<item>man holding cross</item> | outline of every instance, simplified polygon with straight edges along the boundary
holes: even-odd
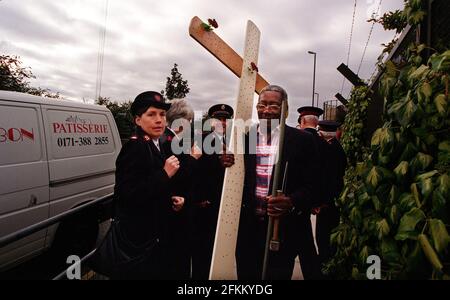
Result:
[[[277,187],[284,192],[276,197],[271,197],[271,185],[278,144],[280,138],[279,121],[281,117],[281,108],[283,101],[288,101],[287,93],[283,88],[270,84],[261,90],[256,107],[260,124],[252,128],[246,136],[245,171],[245,178],[236,254],[238,279],[261,279],[268,221],[268,217],[279,218],[280,249],[276,252],[269,252],[267,279],[291,279],[296,255],[299,255],[304,278],[309,279],[319,278],[320,270],[311,229],[310,214],[316,191],[314,180],[318,171],[316,163],[317,159],[312,136],[308,133],[286,126],[284,136],[284,144],[281,163],[283,178],[283,184]]]

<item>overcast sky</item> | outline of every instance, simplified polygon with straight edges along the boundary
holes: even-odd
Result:
[[[313,57],[308,50],[317,52],[316,92],[320,94],[320,106],[341,90],[343,79],[336,69],[339,64],[346,61],[354,4],[354,0],[208,0],[131,0],[125,1],[109,0],[106,25],[107,29],[101,95],[119,101],[131,100],[143,90],[162,90],[173,64],[177,63],[184,79],[188,80],[191,91],[187,97],[195,110],[205,110],[215,103],[226,103],[234,106],[237,96],[239,81],[234,75],[188,35],[189,22],[194,15],[202,19],[215,18],[220,26],[214,31],[242,56],[246,22],[250,18],[262,32],[259,56],[259,72],[271,83],[285,87],[289,96],[290,109],[289,124],[295,125],[297,117],[296,109],[300,106],[311,104],[312,91]],[[80,101],[84,99],[93,102],[97,78],[97,63],[100,27],[104,25],[106,0],[0,0],[0,53],[20,56],[25,66],[30,66],[37,79],[32,81],[32,85],[50,89],[68,98]],[[372,25],[366,21],[378,7],[379,0],[358,0],[349,65],[356,73]],[[364,79],[368,79],[374,72],[376,59],[383,49],[380,44],[389,42],[394,37],[394,31],[385,32],[380,24],[376,24],[359,74]],[[380,13],[403,8],[403,0],[383,0],[381,6]],[[350,84],[346,82],[343,94],[346,98],[350,90]]]

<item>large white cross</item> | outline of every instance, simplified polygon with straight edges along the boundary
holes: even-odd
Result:
[[[235,150],[238,142],[238,131],[236,127],[236,120],[250,121],[252,115],[253,97],[255,90],[258,94],[261,89],[268,85],[267,81],[258,74],[254,67],[257,65],[260,36],[260,32],[253,22],[248,21],[245,40],[244,57],[242,58],[218,36],[214,32],[205,30],[203,23],[198,17],[193,17],[189,29],[190,35],[196,40],[236,75],[240,78],[239,91],[234,111],[234,120],[231,132],[230,146]],[[235,254],[243,189],[245,171],[243,154],[235,152],[235,164],[230,168],[226,169],[225,174],[214,247],[209,278],[216,280],[228,280],[237,279],[235,260]]]

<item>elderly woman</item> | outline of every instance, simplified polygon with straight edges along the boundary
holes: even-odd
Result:
[[[193,141],[187,141],[191,138],[191,124],[194,117],[194,111],[185,99],[175,99],[171,101],[171,106],[166,115],[167,125],[162,139],[164,148],[175,154],[178,159],[183,170],[182,174],[174,182],[173,188],[175,193],[182,196],[186,199],[186,203],[182,211],[172,215],[170,222],[170,231],[171,235],[170,250],[169,254],[172,258],[172,264],[169,266],[170,278],[184,280],[190,278],[191,263],[192,225],[192,208],[193,180],[197,171],[197,161],[201,155],[200,149],[193,145]]]
[[[181,124],[186,122],[184,121],[191,123],[194,118],[194,112],[190,105],[189,105],[185,99],[175,99],[171,101],[171,108],[167,112],[166,118],[167,120],[168,129],[176,135],[180,135],[185,128]]]

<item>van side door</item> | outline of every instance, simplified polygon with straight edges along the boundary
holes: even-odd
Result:
[[[6,101],[0,100],[0,236],[4,236],[47,219],[49,215],[49,174],[43,127],[43,123],[39,104]],[[45,245],[46,229],[38,232],[6,246],[0,249],[0,269],[40,252]]]

